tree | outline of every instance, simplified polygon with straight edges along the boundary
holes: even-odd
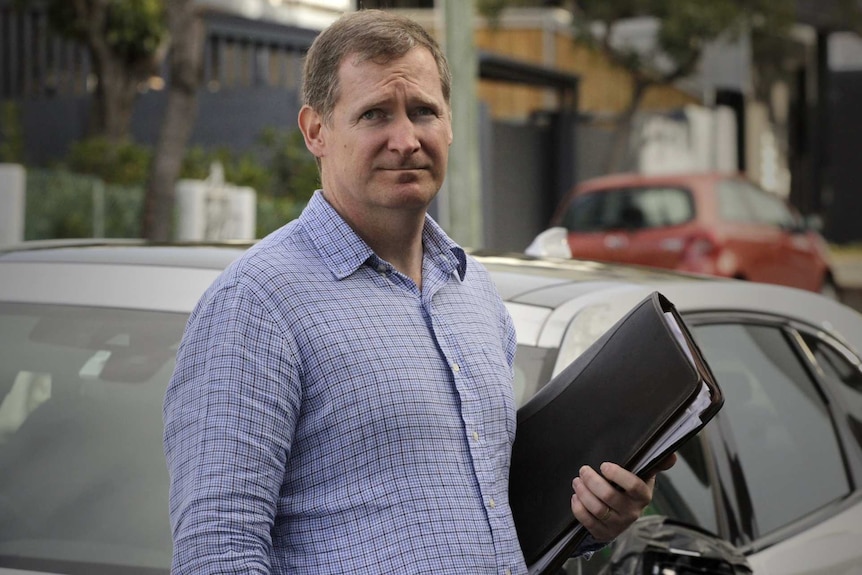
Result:
[[[165,115],[163,119],[145,194],[142,233],[145,238],[156,241],[167,241],[171,237],[175,199],[174,188],[180,173],[187,146],[197,114],[197,95],[202,73],[203,48],[205,37],[204,25],[194,5],[194,0],[170,0],[167,4],[167,23],[170,34],[168,97]]]
[[[89,130],[91,135],[104,142],[109,154],[121,148],[129,139],[132,113],[140,86],[158,71],[170,45],[170,75],[167,106],[147,181],[142,219],[142,233],[146,238],[165,241],[170,237],[174,200],[174,184],[179,175],[188,140],[196,118],[197,92],[200,81],[204,27],[195,9],[193,0],[44,0],[52,28],[61,35],[83,43],[88,48],[96,80]],[[18,0],[24,6],[37,0]]]
[[[111,142],[117,143],[128,138],[134,102],[140,85],[158,70],[166,47],[167,33],[163,0],[47,0],[49,20],[54,30],[64,36],[84,43],[89,50],[96,82],[89,128],[91,135],[103,136]]]
[[[625,70],[630,78],[628,105],[615,117],[613,140],[604,171],[618,171],[630,135],[632,122],[644,96],[651,87],[671,85],[695,72],[704,49],[711,42],[724,38],[731,40],[739,34],[748,34],[751,40],[754,64],[757,68],[754,81],[761,94],[768,92],[770,79],[775,77],[791,45],[788,32],[795,19],[795,0],[558,0],[478,0],[480,11],[494,22],[504,8],[516,6],[553,6],[569,8],[574,12],[573,22],[576,40],[599,51],[613,64]],[[654,45],[648,49],[629,42],[618,32],[620,25],[634,18],[652,18],[657,30]]]
[[[750,34],[756,62],[758,47],[776,48],[776,39],[786,38],[795,16],[794,0],[710,0],[706,2],[692,2],[688,0],[579,0],[575,23],[578,40],[589,44],[602,53],[612,62],[627,71],[631,80],[631,95],[628,105],[618,116],[612,145],[605,171],[615,171],[619,168],[625,144],[629,138],[633,119],[647,90],[652,86],[671,85],[695,72],[706,44],[722,38],[732,39],[739,34]],[[616,32],[620,23],[635,17],[652,17],[658,24],[654,48],[645,51],[623,41]]]

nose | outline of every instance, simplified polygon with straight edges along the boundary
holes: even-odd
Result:
[[[391,122],[388,144],[390,150],[396,152],[403,157],[405,157],[417,152],[420,148],[420,144],[417,132],[417,127],[413,122],[410,117],[405,114],[400,114]]]

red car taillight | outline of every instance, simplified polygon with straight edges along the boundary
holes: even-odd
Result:
[[[688,238],[684,251],[684,256],[688,258],[701,258],[707,256],[714,255],[719,251],[719,247],[713,238],[708,235],[697,235]]]

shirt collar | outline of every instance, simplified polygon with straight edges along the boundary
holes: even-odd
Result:
[[[435,220],[426,214],[425,223],[423,231],[423,242],[425,254],[433,258],[442,271],[450,274],[457,271],[460,280],[463,281],[466,274],[467,260],[464,250],[453,241],[443,230]]]
[[[371,249],[353,230],[327,201],[323,195],[322,191],[318,190],[313,195],[299,219],[325,263],[337,279],[345,279],[376,254]],[[467,260],[464,250],[455,243],[427,213],[422,237],[425,254],[443,271],[447,273],[457,272],[462,282],[466,274]]]

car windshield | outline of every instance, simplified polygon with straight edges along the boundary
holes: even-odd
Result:
[[[187,314],[120,309],[0,303],[0,470],[0,566],[73,574],[151,575],[168,573],[172,543],[168,518],[168,479],[162,447],[162,402]],[[558,350],[520,345],[516,357],[515,384],[519,406],[548,380]]]
[[[553,368],[558,355],[558,349],[523,345],[519,345],[516,352],[513,383],[516,408],[520,407],[551,379]]]
[[[0,470],[0,567],[24,568],[65,573],[100,573],[133,574],[166,573],[170,562],[171,544],[167,510],[167,474],[162,447],[161,407],[165,386],[173,368],[175,352],[187,315],[160,312],[42,305],[0,304]]]
[[[694,202],[690,192],[684,188],[661,186],[645,186],[624,188],[587,193],[575,198],[564,213],[562,225],[572,232],[594,232],[623,229],[658,228],[680,225],[694,218]]]

